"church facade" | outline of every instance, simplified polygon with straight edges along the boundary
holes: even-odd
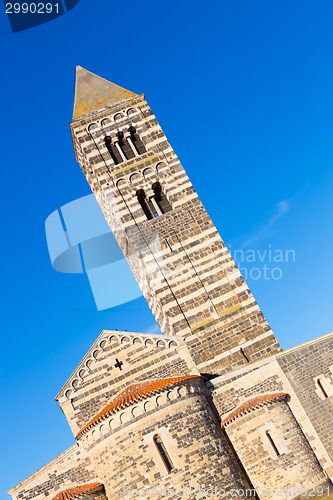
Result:
[[[143,95],[137,95],[77,67],[74,113],[71,129],[76,158],[163,334],[157,335],[104,330],[56,397],[76,440],[74,445],[9,491],[14,500],[43,499],[65,500],[75,498],[94,500],[129,498],[231,498],[248,497],[266,499],[312,497],[333,491],[333,334],[328,334],[299,346],[283,351],[211,220]]]

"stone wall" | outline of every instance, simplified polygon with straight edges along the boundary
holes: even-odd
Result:
[[[208,384],[211,391],[211,403],[215,410],[222,420],[230,413],[249,399],[266,394],[284,392],[290,395],[289,406],[303,433],[325,473],[333,480],[333,463],[327,452],[325,441],[320,433],[320,418],[316,417],[314,406],[311,415],[307,413],[305,404],[301,398],[302,392],[295,386],[293,374],[282,370],[280,364],[280,358],[289,357],[293,352],[298,360],[297,349],[293,348],[275,356],[242,367],[232,373],[212,379]]]
[[[31,500],[29,499],[40,500],[51,499],[61,491],[69,488],[92,483],[99,482],[92,464],[86,453],[75,444],[64,452],[23,481],[10,490],[8,494],[12,496],[13,500]],[[101,498],[98,500],[105,500]]]
[[[199,491],[199,485],[203,490],[217,488],[221,493],[220,498],[231,498],[231,491],[246,490],[249,486],[211,410],[200,385],[188,381],[179,387],[175,387],[165,392],[142,401],[106,418],[101,425],[97,424],[79,438],[80,446],[83,446],[94,462],[97,472],[102,479],[109,499],[124,498],[125,492],[130,497],[139,497],[139,490],[152,489],[151,498],[157,497],[157,493],[163,493],[161,497],[171,499],[179,498],[179,491],[186,492],[181,496],[187,499],[191,487],[192,498],[208,498],[206,493]],[[160,436],[173,468],[169,472],[153,440],[156,435]]]
[[[73,140],[78,160],[111,228],[151,309],[163,333],[186,337],[200,370],[222,372],[280,351],[280,347],[210,218],[205,210],[186,173],[145,100],[142,96],[117,104],[71,124]],[[113,141],[119,128],[129,137],[128,127],[134,125],[146,148],[146,153],[116,165],[113,161],[104,140],[107,134]],[[154,195],[152,185],[159,181],[172,209],[156,218],[148,220],[136,196],[138,189],[144,189],[148,200]],[[114,117],[120,114],[122,118],[115,122]]]
[[[297,395],[309,419],[314,427],[324,446],[331,461],[333,461],[333,352],[333,333],[331,333],[280,354],[277,358],[279,364]]]
[[[303,492],[305,497],[316,496],[316,492],[322,492],[324,488],[328,488],[331,484],[321,467],[286,401],[275,401],[240,417],[226,426],[226,431],[248,475],[254,486],[259,497],[264,499],[299,498]]]
[[[74,435],[119,392],[129,385],[144,380],[172,377],[197,373],[194,366],[189,365],[185,345],[178,350],[175,345],[180,344],[180,339],[170,337],[139,334],[135,333],[104,331],[57,396],[60,405],[66,416]]]
[[[10,491],[14,500],[51,498],[61,490],[95,481],[104,482],[109,500],[149,488],[165,488],[164,498],[179,498],[179,487],[196,499],[211,497],[205,490],[217,488],[220,498],[253,496],[247,474],[262,498],[281,498],[277,488],[325,486],[333,476],[333,423],[332,408],[333,386],[332,334],[283,353],[270,328],[157,121],[142,95],[75,120],[71,125],[75,154],[97,200],[164,335],[103,331],[56,397],[75,435],[120,391],[137,382],[200,373],[210,378],[209,391],[189,381],[163,393],[150,396],[95,423],[78,436],[79,448],[75,445]],[[114,142],[118,129],[131,141],[129,126],[134,126],[147,150],[134,158],[115,164],[105,142],[106,135]],[[276,392],[287,392],[291,400],[264,406],[228,425],[225,432],[220,429],[220,420],[249,398]],[[171,209],[148,221],[137,196],[138,190],[144,189],[148,201],[155,200],[153,185],[159,182]],[[161,437],[167,458],[158,449],[154,437]],[[277,443],[273,446],[266,432],[271,432]],[[297,497],[294,493],[282,489],[286,497]]]

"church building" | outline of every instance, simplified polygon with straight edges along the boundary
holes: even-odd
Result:
[[[70,126],[76,158],[160,328],[162,335],[103,330],[56,397],[75,438],[75,444],[8,492],[14,500],[115,500],[125,498],[224,498],[292,499],[319,496],[333,491],[333,333],[283,351],[196,192],[143,95],[136,95],[77,66],[73,120]]]

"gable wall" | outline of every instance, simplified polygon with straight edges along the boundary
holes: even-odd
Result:
[[[161,336],[157,342],[165,341],[165,347],[152,346],[141,343],[139,335],[124,333],[117,338],[123,341],[114,340],[115,335],[111,333],[101,341],[103,348],[93,352],[97,358],[91,355],[88,369],[86,360],[78,366],[75,374],[82,374],[81,378],[75,377],[70,379],[61,392],[59,398],[59,403],[69,423],[74,435],[119,392],[128,386],[139,381],[185,375],[198,373],[186,357],[187,353],[185,345],[178,350],[174,347],[169,347],[171,340]],[[123,363],[120,369],[115,366],[117,360]],[[133,344],[134,338],[138,343]]]

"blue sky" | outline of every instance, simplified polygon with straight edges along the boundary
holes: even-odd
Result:
[[[243,274],[266,264],[269,268],[279,267],[282,276],[246,280],[283,348],[287,348],[333,330],[332,297],[332,251],[333,125],[332,2],[257,0],[211,1],[125,2],[80,0],[78,6],[61,18],[28,31],[12,34],[3,8],[0,15],[2,118],[1,122],[2,184],[1,209],[4,234],[2,241],[2,297],[1,304],[2,360],[0,368],[2,404],[1,500],[9,497],[3,493],[74,443],[65,419],[53,398],[103,328],[139,331],[156,331],[154,320],[143,298],[115,308],[97,312],[86,276],[80,275],[63,275],[52,270],[46,244],[44,223],[49,214],[61,206],[91,192],[81,171],[75,162],[68,123],[72,115],[75,66],[79,65],[138,94],[145,93],[148,101],[224,240],[232,251],[243,250]],[[294,258],[278,264],[267,261],[268,250],[279,251],[285,260],[287,250],[293,250]],[[247,262],[250,249],[255,253],[256,262]]]

